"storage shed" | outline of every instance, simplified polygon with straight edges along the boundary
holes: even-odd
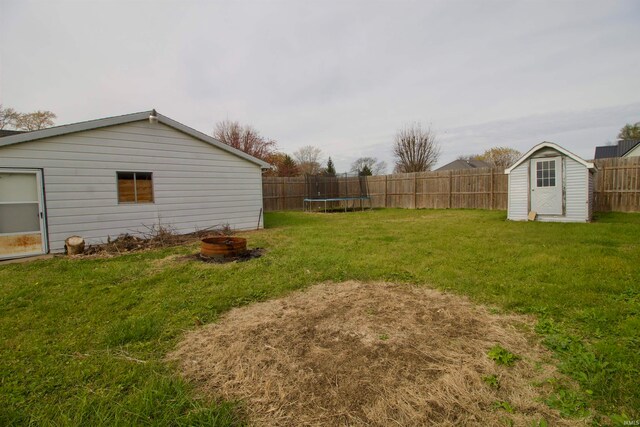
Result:
[[[268,168],[269,164],[160,114],[153,110],[0,137],[0,259],[64,251],[64,240],[71,235],[81,235],[90,244],[100,243],[123,233],[144,233],[159,223],[181,233],[227,224],[238,230],[262,227],[262,169]]]
[[[535,146],[504,172],[508,175],[508,219],[522,221],[533,219],[540,221],[561,222],[588,222],[592,219],[594,178],[595,164],[586,161],[558,145],[550,142],[544,142]]]

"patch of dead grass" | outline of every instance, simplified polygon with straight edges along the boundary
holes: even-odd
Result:
[[[524,316],[494,315],[464,298],[428,289],[394,284],[345,282],[321,284],[282,298],[232,310],[218,322],[188,333],[169,358],[177,361],[185,377],[197,383],[201,391],[210,398],[240,399],[246,401],[250,422],[260,425],[470,425],[504,425],[509,419],[517,425],[535,425],[544,419],[551,425],[582,425],[584,421],[566,420],[539,400],[544,390],[534,385],[558,374],[548,362],[549,353],[537,344],[529,332],[531,321]],[[487,351],[497,343],[522,358],[512,367],[499,366],[487,357]],[[499,379],[499,388],[489,386],[481,378],[493,374]],[[496,407],[498,402],[508,402],[514,413]]]

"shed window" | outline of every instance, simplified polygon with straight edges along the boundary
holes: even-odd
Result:
[[[536,173],[537,187],[552,187],[556,186],[556,160],[550,160],[548,161],[540,161],[536,162]]]
[[[117,172],[118,200],[119,203],[154,203],[153,190],[153,181],[151,172]]]

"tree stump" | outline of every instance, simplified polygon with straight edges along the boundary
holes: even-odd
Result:
[[[65,245],[68,255],[72,255],[83,254],[85,246],[85,242],[83,238],[79,236],[70,236],[65,241]]]

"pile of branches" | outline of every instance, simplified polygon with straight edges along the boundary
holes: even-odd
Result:
[[[206,237],[219,236],[232,236],[234,233],[229,224],[224,224],[205,229],[197,230],[192,233],[184,234],[179,234],[172,227],[161,225],[145,226],[148,231],[140,234],[131,234],[127,233],[119,235],[116,239],[108,238],[107,243],[96,245],[89,245],[84,251],[84,255],[109,255],[126,253],[149,249],[156,249],[189,244],[200,240]]]

